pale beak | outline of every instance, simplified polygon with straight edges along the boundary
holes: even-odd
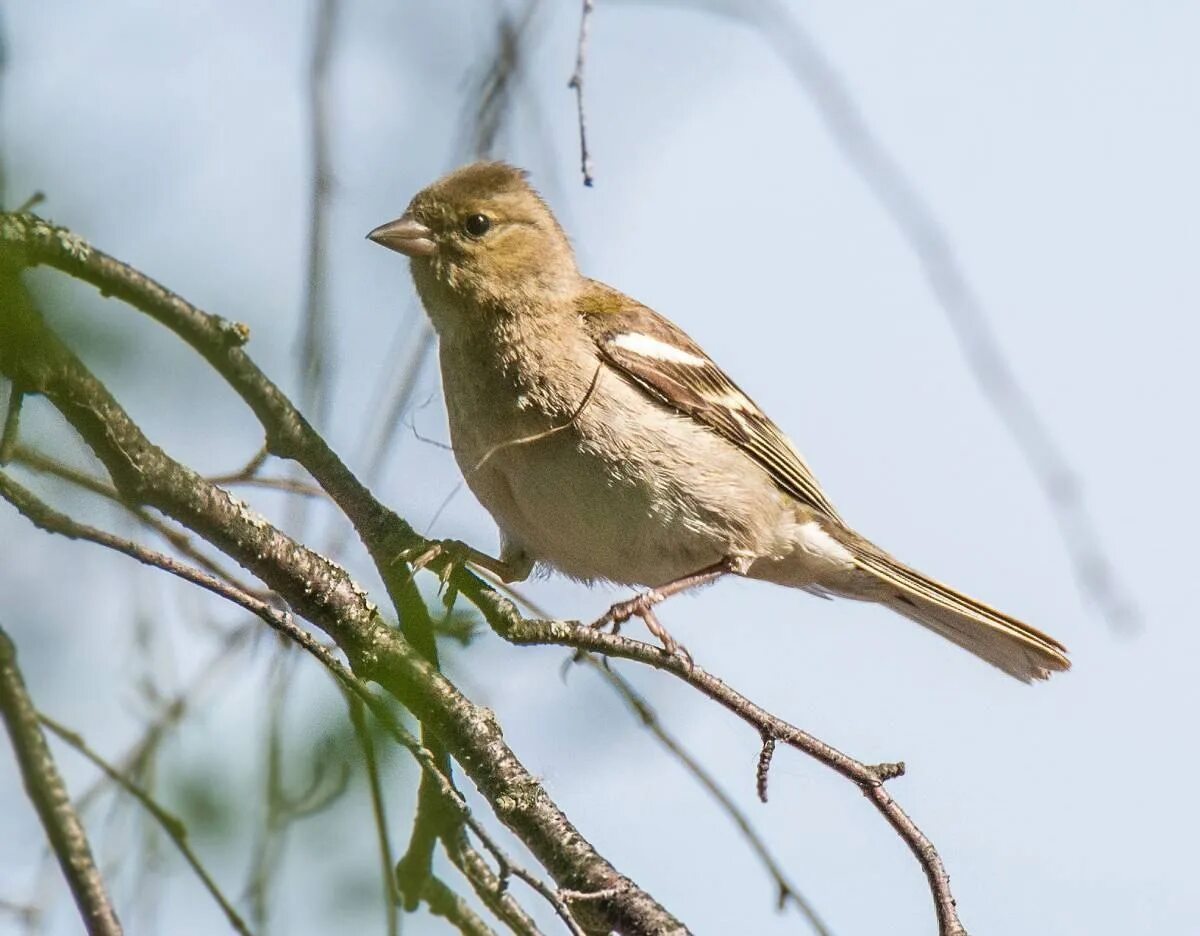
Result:
[[[377,227],[368,234],[367,238],[386,247],[414,258],[431,256],[437,252],[437,246],[430,229],[407,214],[400,218]]]

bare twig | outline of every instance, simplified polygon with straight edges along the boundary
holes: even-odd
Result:
[[[454,838],[443,836],[443,846],[450,861],[461,872],[484,905],[513,932],[521,936],[541,936],[541,932],[532,918],[516,900],[508,888],[508,869],[501,865],[499,874],[493,871],[485,858],[467,839],[464,834]]]
[[[146,791],[93,750],[80,735],[41,712],[38,717],[41,723],[63,741],[80,753],[122,789],[137,800],[155,820],[174,844],[203,885],[220,907],[232,929],[244,936],[251,936],[244,922],[204,867],[188,843],[186,826],[183,820],[163,807]]]
[[[242,898],[249,906],[249,914],[253,924],[259,931],[266,931],[271,910],[271,889],[284,849],[286,835],[295,817],[290,797],[284,788],[282,776],[282,726],[283,714],[293,682],[292,677],[296,657],[284,647],[279,647],[273,657],[265,694],[267,701],[265,716],[264,743],[265,751],[261,793],[263,806],[250,856]],[[314,769],[308,793],[316,788],[318,770]],[[303,793],[297,799],[305,798]]]
[[[751,725],[760,736],[771,737],[803,752],[853,781],[905,842],[919,862],[929,884],[939,922],[940,936],[963,936],[965,931],[958,917],[944,865],[932,843],[892,798],[883,781],[899,776],[903,769],[901,764],[868,765],[849,756],[808,733],[767,712],[711,674],[677,655],[665,655],[659,647],[568,621],[537,621],[521,618],[512,604],[474,577],[463,574],[460,583],[460,592],[478,607],[495,630],[507,640],[518,645],[551,644],[571,647],[582,651],[633,660],[673,674],[711,698]]]
[[[671,734],[665,729],[657,713],[645,698],[633,688],[632,684],[600,658],[586,653],[583,658],[621,697],[656,740],[683,765],[731,818],[751,848],[761,861],[775,885],[778,906],[782,909],[791,901],[808,921],[818,936],[831,936],[831,933],[810,902],[789,879],[747,816],[704,766]],[[760,770],[760,792],[765,803],[765,775]]]
[[[618,694],[646,729],[709,793],[720,808],[728,814],[761,862],[775,885],[777,904],[782,910],[790,901],[808,921],[818,936],[832,936],[830,931],[812,904],[788,878],[783,869],[745,813],[712,775],[682,743],[664,727],[657,712],[644,696],[603,657],[582,653],[568,657],[567,666],[578,660],[585,662]],[[550,616],[523,593],[485,572],[485,576],[497,588],[524,606],[535,615],[545,618]]]
[[[273,618],[278,612],[266,602],[216,576],[187,565],[173,558],[75,520],[53,509],[7,475],[0,471],[0,496],[10,503],[40,529],[75,539],[90,541],[124,554],[146,565],[159,568],[235,603],[261,618]]]
[[[397,914],[397,896],[393,873],[393,860],[386,814],[386,808],[373,736],[364,716],[364,706],[361,700],[349,692],[345,692],[350,720],[361,751],[367,774],[373,817],[379,846],[384,898],[386,932],[390,936],[396,936],[399,930]],[[422,896],[432,904],[429,897],[438,895],[436,887],[431,891],[428,885]]]
[[[114,761],[115,769],[124,775],[135,778],[142,775],[165,734],[183,718],[189,707],[196,703],[201,693],[228,662],[249,640],[252,635],[261,632],[252,626],[245,625],[231,631],[204,665],[200,666],[195,677],[181,690],[169,699],[163,701],[158,715],[145,729],[141,737]],[[77,798],[76,804],[81,813],[86,810],[109,782],[107,776],[102,776]]]
[[[74,809],[38,722],[37,712],[29,695],[17,662],[16,649],[6,632],[0,626],[0,713],[7,728],[27,792],[38,814],[88,932],[97,936],[120,936],[122,929],[95,864],[85,831]]]
[[[331,336],[328,326],[325,290],[328,216],[332,172],[330,164],[329,121],[329,72],[337,22],[338,0],[317,0],[317,11],[313,29],[308,80],[309,134],[312,176],[309,207],[309,231],[304,300],[299,348],[300,364],[301,407],[316,424],[323,424],[328,401]]]
[[[582,7],[578,37],[575,68],[567,86],[575,91],[580,147],[581,170],[584,185],[590,187],[594,184],[592,167],[587,138],[586,113],[584,99],[584,81],[590,20],[594,7],[594,0],[582,0]]]
[[[500,134],[508,118],[514,102],[514,88],[520,77],[526,50],[528,32],[541,0],[528,0],[519,15],[514,15],[502,4],[495,4],[495,33],[488,66],[482,71],[467,95],[462,118],[463,138],[470,141],[465,148],[476,159],[492,158]]]
[[[28,213],[47,199],[45,193],[39,190],[35,190],[15,210],[16,213]]]
[[[324,491],[318,487],[295,478],[279,477],[238,477],[214,476],[207,479],[212,482],[224,486],[233,487],[237,486],[256,487],[300,495],[311,498],[322,498],[326,496]]]
[[[402,423],[402,418],[409,405],[425,363],[434,347],[435,335],[423,313],[406,332],[406,353],[399,368],[394,371],[388,368],[386,378],[395,384],[388,393],[380,392],[379,397],[385,396],[390,401],[382,410],[384,417],[375,430],[371,443],[367,447],[368,453],[364,477],[370,484],[378,480],[398,428]],[[337,555],[342,544],[332,551]]]
[[[181,554],[216,577],[243,591],[254,593],[254,588],[240,581],[237,577],[194,546],[190,537],[152,515],[148,510],[124,500],[110,484],[90,474],[73,468],[34,449],[18,444],[15,448],[12,461],[28,469],[55,477],[102,497],[124,508],[143,525],[158,534]]]

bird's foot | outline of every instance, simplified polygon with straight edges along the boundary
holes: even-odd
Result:
[[[680,655],[688,664],[689,668],[695,665],[690,652],[671,635],[654,614],[653,607],[668,596],[655,589],[650,589],[637,595],[632,598],[615,604],[591,626],[598,629],[611,627],[613,635],[619,633],[622,624],[634,617],[641,617],[651,634],[661,642],[664,652],[669,656]]]
[[[440,557],[444,560],[436,571],[444,587],[456,568],[463,567],[469,562],[473,561],[476,551],[466,544],[457,540],[441,540],[431,542],[402,551],[394,557],[393,563],[407,563],[410,568],[410,576],[414,576]]]
[[[393,559],[393,563],[404,562],[409,564],[413,575],[441,557],[445,557],[438,570],[439,577],[444,585],[456,568],[472,565],[484,570],[505,583],[523,580],[529,573],[529,566],[515,567],[504,561],[490,556],[459,540],[447,539],[435,541],[401,552]]]

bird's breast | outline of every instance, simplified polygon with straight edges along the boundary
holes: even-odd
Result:
[[[466,482],[509,539],[533,557],[577,578],[655,585],[683,576],[733,553],[770,554],[781,548],[777,533],[790,504],[755,462],[707,428],[654,402],[592,354],[573,358],[570,349],[558,348],[555,360],[515,366],[500,353],[487,359],[443,342],[441,356],[445,394],[455,454]]]

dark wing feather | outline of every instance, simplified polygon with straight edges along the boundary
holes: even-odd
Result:
[[[652,310],[598,284],[604,292],[584,304],[581,313],[605,361],[650,396],[710,428],[738,446],[766,470],[778,487],[824,516],[841,523],[841,519],[818,484],[816,478],[788,440],[750,398],[733,383],[688,335]]]

